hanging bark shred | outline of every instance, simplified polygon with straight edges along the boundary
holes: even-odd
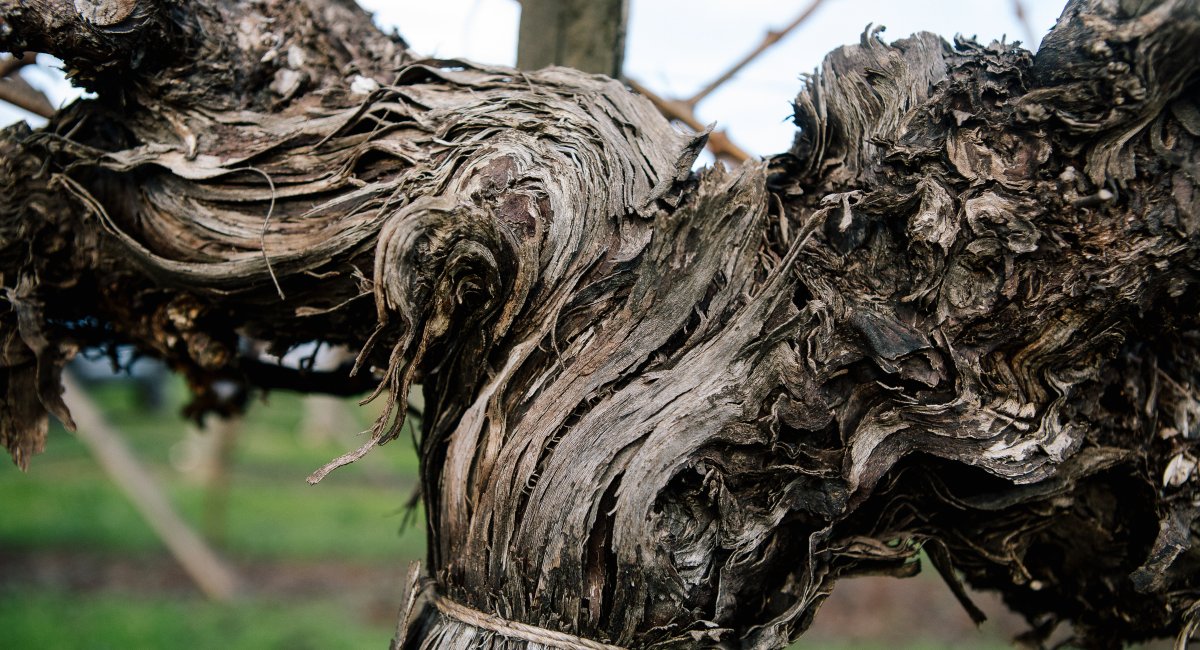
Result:
[[[795,100],[797,136],[789,152],[738,168],[689,171],[703,140],[675,133],[649,104],[614,81],[557,67],[531,72],[416,57],[347,0],[174,1],[0,2],[0,40],[7,50],[52,52],[98,97],[62,109],[42,131],[15,125],[0,133],[0,402],[0,439],[23,468],[41,447],[49,413],[66,420],[58,374],[75,349],[124,343],[166,360],[188,379],[196,397],[189,413],[236,411],[254,386],[303,388],[307,376],[244,361],[241,341],[266,341],[277,352],[314,339],[360,350],[354,382],[371,381],[388,404],[368,443],[318,472],[319,476],[399,434],[408,388],[419,383],[427,404],[419,441],[429,541],[425,575],[435,598],[413,596],[396,639],[406,648],[528,646],[495,630],[538,629],[618,647],[781,647],[801,633],[838,580],[869,573],[913,575],[921,548],[974,615],[963,585],[996,590],[1032,623],[1035,643],[1066,622],[1082,646],[1100,647],[1194,630],[1197,624],[1200,401],[1200,229],[1198,177],[1200,5],[1183,0],[1141,2],[1072,1],[1036,56],[1015,47],[921,34],[886,45],[874,31],[829,55]],[[473,625],[453,611],[504,624]]]

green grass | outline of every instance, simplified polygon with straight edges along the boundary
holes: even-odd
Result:
[[[234,479],[225,520],[224,550],[232,556],[250,559],[314,559],[333,557],[345,560],[403,561],[421,556],[424,543],[423,531],[413,525],[401,532],[402,505],[408,497],[407,489],[378,489],[367,485],[309,487],[301,478],[295,485]],[[10,471],[0,478],[0,493],[5,504],[5,515],[0,520],[0,547],[35,549],[84,547],[92,551],[136,553],[161,549],[162,544],[123,496],[97,469],[74,462],[34,470],[38,477],[14,476]],[[169,491],[178,511],[198,527],[203,509],[203,490],[197,486],[171,485]]]
[[[225,550],[233,556],[255,558],[378,560],[406,561],[421,555],[425,538],[418,526],[401,531],[403,509],[415,485],[416,460],[410,444],[402,440],[379,449],[360,462],[339,470],[315,487],[304,481],[309,472],[358,443],[352,436],[340,436],[317,445],[306,445],[297,434],[302,410],[298,396],[277,394],[266,404],[255,404],[244,422],[233,459],[224,534]],[[162,548],[160,542],[90,456],[83,444],[57,425],[51,431],[46,452],[34,458],[27,475],[7,464],[0,468],[0,500],[6,505],[0,521],[0,546],[12,548],[66,548],[80,546],[93,550],[134,553]],[[182,396],[176,395],[164,414],[153,416],[138,411],[130,389],[106,385],[95,393],[111,422],[119,428],[137,455],[157,476],[181,514],[199,528],[205,506],[206,488],[187,481],[169,466],[172,448],[182,441],[186,425],[175,413]],[[360,425],[366,426],[367,414],[362,414]]]
[[[359,444],[378,407],[350,405],[354,429],[315,442],[302,435],[302,398],[279,392],[252,406],[241,426],[232,460],[220,552],[239,566],[265,564],[278,571],[309,563],[365,567],[379,575],[398,574],[408,562],[423,555],[424,532],[420,522],[402,531],[403,509],[415,487],[417,463],[411,443],[401,439],[334,473],[314,487],[304,481],[311,471]],[[75,649],[175,647],[236,649],[283,648],[383,648],[392,634],[393,595],[365,594],[351,586],[331,585],[328,594],[312,595],[258,593],[226,606],[205,601],[184,585],[167,593],[129,593],[129,587],[102,586],[77,592],[58,586],[15,583],[11,577],[0,575],[0,648]],[[136,566],[142,557],[160,558],[146,566],[161,566],[166,549],[79,440],[55,424],[50,432],[46,452],[33,458],[28,474],[7,463],[0,463],[0,552],[80,553],[99,563],[111,558]],[[91,390],[94,399],[137,456],[163,486],[176,510],[198,530],[203,529],[207,489],[173,468],[171,459],[178,456],[189,425],[178,415],[185,393],[180,381],[171,378],[166,406],[161,413],[147,413],[130,385],[102,385]],[[372,598],[389,602],[367,605]]]
[[[325,649],[385,648],[392,633],[390,626],[366,621],[344,607],[327,603],[276,603],[254,602],[223,606],[197,600],[173,600],[124,594],[84,595],[69,593],[23,593],[0,589],[0,644],[7,648],[58,650],[96,650],[136,648],[187,648],[192,650]]]

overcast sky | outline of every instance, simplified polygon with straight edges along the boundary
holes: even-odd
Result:
[[[717,121],[741,147],[760,156],[785,150],[792,138],[789,103],[800,87],[799,76],[818,66],[824,54],[840,45],[855,42],[869,22],[886,26],[885,39],[894,40],[925,29],[951,39],[955,34],[972,35],[985,42],[995,39],[1030,40],[1015,14],[1013,0],[828,0],[801,26],[701,104],[697,111],[702,122]],[[625,67],[627,74],[664,96],[686,97],[756,46],[768,29],[785,25],[807,5],[811,0],[632,0]],[[515,0],[359,0],[384,28],[396,28],[417,52],[444,57],[460,57],[483,62],[514,65],[520,4]],[[1052,26],[1066,0],[1023,0],[1035,42]],[[71,99],[77,94],[52,70],[22,70],[29,82],[44,89],[56,106]],[[0,124],[28,118],[36,127],[41,121],[19,110],[0,105]]]

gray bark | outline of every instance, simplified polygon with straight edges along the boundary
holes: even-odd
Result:
[[[128,342],[173,364],[197,393],[192,412],[237,410],[213,384],[352,392],[371,384],[388,404],[370,443],[317,472],[316,478],[398,435],[410,386],[420,382],[427,407],[419,441],[429,541],[426,572],[443,598],[508,620],[628,647],[780,647],[802,632],[836,581],[867,573],[913,574],[922,548],[971,611],[960,581],[999,592],[1032,622],[1034,642],[1065,621],[1084,645],[1098,647],[1188,631],[1196,622],[1200,354],[1197,161],[1200,9],[1194,2],[1072,1],[1036,57],[1013,47],[919,34],[887,46],[874,33],[830,54],[796,99],[797,138],[788,153],[736,169],[689,170],[702,141],[677,135],[649,105],[616,82],[558,67],[527,73],[457,61],[418,60],[347,2],[231,3],[111,2],[90,18],[67,2],[0,3],[6,48],[58,54],[99,97],[67,107],[42,132],[10,127],[0,139],[0,277],[9,301],[0,318],[0,437],[21,465],[40,447],[48,411],[65,420],[57,372],[76,347]],[[315,339],[359,349],[356,373],[291,373],[240,358],[238,338],[268,341],[278,350]],[[403,620],[403,647],[524,647],[418,600]]]
[[[628,15],[628,0],[523,0],[521,6],[517,66],[524,70],[538,69],[554,65],[568,67],[585,72],[604,74],[614,78],[620,78],[624,58],[626,26]]]

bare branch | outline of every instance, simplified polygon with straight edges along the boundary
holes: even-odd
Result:
[[[42,92],[34,88],[19,76],[15,75],[0,81],[0,100],[4,101],[17,107],[44,118],[48,118],[54,115],[55,111],[54,107]]]
[[[787,25],[779,30],[769,30],[759,45],[731,67],[691,97],[684,100],[671,100],[663,98],[634,80],[626,78],[626,83],[632,88],[645,96],[668,118],[685,124],[695,131],[700,132],[706,128],[696,115],[694,109],[697,104],[720,87],[772,46],[781,40],[803,23],[819,8],[824,0],[814,0]],[[735,144],[724,130],[710,132],[707,147],[713,154],[723,159],[738,162],[749,160],[752,156]]]
[[[696,132],[702,132],[707,128],[696,116],[691,106],[685,102],[665,99],[631,78],[624,78],[625,83],[637,92],[645,96],[667,118],[681,122]],[[723,130],[710,132],[707,144],[708,149],[717,157],[740,163],[752,159],[751,155],[734,143]]]
[[[1016,17],[1021,26],[1023,34],[1030,49],[1034,47],[1039,39],[1036,37],[1035,32],[1024,5],[1023,0],[1013,0],[1013,10]]]
[[[11,56],[1,61],[0,62],[0,78],[5,78],[21,68],[36,63],[36,54],[32,52],[26,52],[20,57],[15,57]]]
[[[781,40],[803,23],[819,8],[824,0],[813,0],[796,18],[781,30],[769,30],[759,45],[726,71],[712,81],[688,99],[683,102],[690,106],[694,106],[720,87],[772,46]]]

